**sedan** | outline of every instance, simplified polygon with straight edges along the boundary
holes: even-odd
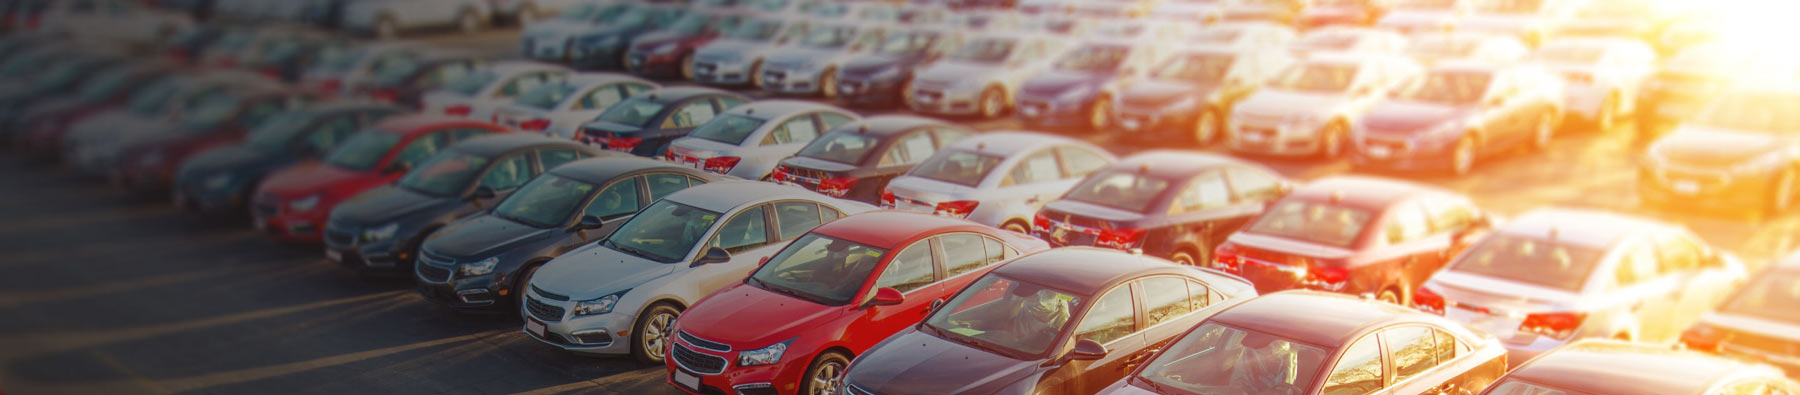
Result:
[[[1439,317],[1391,304],[1326,293],[1295,291],[1268,295],[1226,307],[1180,337],[1129,376],[1101,393],[1110,395],[1155,394],[1391,394],[1466,393],[1487,387],[1507,371],[1507,355],[1498,340]]]
[[[88,175],[103,177],[110,175],[122,165],[124,142],[135,141],[137,135],[150,134],[168,126],[144,127],[148,125],[165,125],[182,112],[184,105],[209,101],[239,89],[281,89],[275,83],[255,74],[236,72],[220,72],[197,75],[184,74],[165,83],[134,93],[126,106],[98,113],[70,123],[60,146],[66,151],[60,156],[64,162]]]
[[[325,97],[346,97],[354,94],[353,88],[367,85],[372,79],[394,68],[404,67],[422,55],[421,49],[399,44],[365,44],[343,47],[329,47],[315,55],[313,63],[301,73],[299,80],[296,84],[314,94]]]
[[[1447,32],[1449,33],[1422,33],[1411,36],[1404,53],[1427,65],[1431,65],[1441,62],[1461,60],[1480,62],[1498,65],[1507,65],[1524,59],[1532,51],[1524,42],[1512,37],[1487,34]]]
[[[924,321],[879,343],[849,364],[841,383],[849,394],[903,393],[923,394],[1093,394],[1125,376],[1130,367],[1146,359],[1171,340],[1210,315],[1257,294],[1243,279],[1214,271],[1173,265],[1160,259],[1094,248],[1063,248],[1029,255],[990,271],[926,317]]]
[[[1510,221],[1451,262],[1420,287],[1412,305],[1499,337],[1508,349],[1509,361],[1516,365],[1557,347],[1583,338],[1604,338],[1668,343],[1743,283],[1747,275],[1743,264],[1730,254],[1715,249],[1680,226],[1608,213],[1562,209],[1539,209]]]
[[[1409,35],[1415,35],[1452,31],[1460,19],[1470,14],[1477,0],[1397,0],[1388,2],[1388,12],[1374,22],[1375,27],[1390,30]]]
[[[1413,291],[1460,252],[1476,241],[1491,227],[1489,216],[1464,197],[1433,187],[1393,180],[1357,177],[1330,177],[1303,186],[1275,204],[1216,249],[1213,256],[1213,267],[1244,276],[1265,293],[1288,289],[1307,289],[1361,295],[1397,304],[1408,304],[1420,297]]]
[[[810,143],[793,156],[782,160],[771,173],[771,181],[798,186],[830,196],[879,205],[882,192],[893,179],[902,175],[946,146],[973,135],[974,131],[956,124],[927,118],[898,115],[865,118],[840,125]]]
[[[1014,106],[1015,94],[1026,78],[1049,67],[1068,47],[1064,39],[1040,34],[1016,33],[989,33],[972,37],[948,53],[946,57],[925,67],[915,70],[911,89],[903,94],[907,105],[913,111],[936,114],[957,115],[973,115],[985,118],[999,117]]]
[[[443,87],[463,76],[487,67],[488,63],[483,56],[457,51],[426,51],[415,57],[401,58],[374,71],[371,77],[349,86],[352,98],[366,98],[375,101],[394,103],[422,109],[423,97],[428,93]]]
[[[1722,394],[1800,394],[1800,384],[1782,376],[1779,370],[1766,366],[1689,351],[1672,351],[1657,345],[1601,340],[1587,340],[1554,350],[1515,369],[1488,388],[1482,395],[1585,394],[1604,395],[1699,395]]]
[[[682,389],[700,393],[728,387],[740,392],[763,385],[797,389],[800,394],[832,394],[840,374],[856,356],[895,333],[917,324],[932,308],[1007,260],[1049,249],[1042,241],[974,223],[928,215],[887,211],[855,215],[820,226],[800,237],[764,263],[746,279],[699,301],[678,320],[667,370],[670,383]]]
[[[548,82],[523,92],[511,104],[497,110],[491,118],[495,123],[527,132],[540,133],[554,137],[572,140],[581,125],[594,119],[613,106],[636,94],[660,88],[653,82],[624,75],[608,73],[582,73],[568,76],[562,79]]]
[[[1792,132],[1800,129],[1800,85],[1778,83],[1743,87],[1723,94],[1698,116],[1669,134],[1651,143],[1645,151],[1637,178],[1637,194],[1649,204],[1677,209],[1707,209],[1734,212],[1759,212],[1765,215],[1777,215],[1792,209],[1800,193],[1800,139]]]
[[[713,119],[722,113],[749,101],[748,97],[739,94],[716,89],[696,87],[676,87],[645,91],[612,106],[591,121],[583,125],[574,138],[578,141],[608,149],[645,157],[664,157],[671,143]]]
[[[451,79],[438,90],[426,93],[421,100],[421,112],[459,116],[480,120],[491,120],[495,110],[510,103],[522,93],[568,75],[571,71],[560,66],[531,62],[506,61],[498,62]]]
[[[631,41],[627,48],[625,70],[640,76],[662,78],[676,77],[689,81],[695,77],[693,65],[697,49],[752,18],[749,14],[738,12],[697,12],[688,14],[659,30],[638,36]]]
[[[176,171],[171,187],[175,204],[179,208],[207,215],[240,215],[246,211],[250,196],[262,179],[279,169],[302,161],[321,159],[357,131],[384,118],[403,113],[404,109],[392,105],[373,103],[340,103],[316,105],[280,113],[249,132],[243,143],[202,152],[184,160]]]
[[[890,33],[898,33],[896,29],[845,23],[814,25],[803,39],[798,40],[792,44],[773,50],[766,54],[762,65],[759,86],[766,92],[774,94],[797,95],[811,95],[816,94],[830,98],[837,94],[836,71],[839,64],[848,57],[874,49],[885,42]],[[903,45],[911,41],[901,41]]]
[[[525,58],[549,62],[565,62],[570,60],[569,52],[576,34],[593,29],[597,26],[608,24],[615,20],[630,23],[639,23],[647,21],[651,10],[649,6],[628,2],[585,2],[564,10],[554,17],[521,27],[519,35],[519,48]],[[671,7],[664,11],[674,11]],[[631,17],[622,18],[623,14]]]
[[[737,106],[714,118],[684,137],[674,140],[664,154],[665,159],[715,173],[751,180],[766,179],[779,161],[795,154],[825,131],[860,118],[854,113],[830,106],[803,101],[781,100],[764,100]]]
[[[1115,121],[1128,137],[1144,141],[1165,141],[1169,138],[1190,138],[1198,144],[1212,143],[1222,136],[1225,125],[1224,115],[1232,113],[1239,102],[1253,94],[1294,61],[1287,52],[1275,47],[1255,46],[1219,46],[1210,45],[1192,47],[1178,52],[1151,70],[1147,79],[1125,83],[1118,89],[1114,115]]]
[[[1181,40],[1184,45],[1196,47],[1213,46],[1248,49],[1269,49],[1287,47],[1298,35],[1292,27],[1268,22],[1220,22],[1200,28]]]
[[[1160,64],[1170,53],[1163,46],[1153,41],[1139,40],[1096,40],[1080,44],[1056,59],[1047,69],[1028,78],[1019,85],[1016,98],[1019,120],[1026,125],[1041,126],[1078,126],[1100,131],[1111,125],[1113,103],[1117,95],[1118,85],[1141,78],[1152,67]]]
[[[308,101],[298,91],[277,89],[247,89],[188,104],[175,122],[162,129],[146,130],[128,139],[115,143],[120,151],[118,168],[114,170],[115,182],[133,191],[166,192],[170,186],[176,171],[187,158],[206,151],[242,142],[250,129],[256,128],[281,113],[302,107]]]
[[[1539,68],[1503,66],[1466,62],[1450,62],[1433,67],[1421,77],[1401,86],[1376,105],[1353,126],[1354,162],[1359,165],[1405,169],[1447,170],[1455,176],[1470,173],[1479,158],[1505,153],[1523,145],[1537,151],[1547,148],[1560,121],[1562,100],[1560,78]]]
[[[1577,121],[1600,131],[1610,131],[1625,117],[1633,114],[1635,101],[1642,84],[1654,71],[1656,54],[1649,46],[1639,41],[1616,38],[1570,38],[1547,41],[1531,55],[1531,61],[1562,75],[1565,81],[1564,106],[1571,121]]]
[[[493,209],[452,222],[427,237],[419,247],[414,269],[419,292],[426,299],[454,309],[489,310],[511,310],[524,306],[528,276],[545,262],[604,237],[653,202],[680,190],[720,180],[715,176],[692,169],[640,158],[624,157],[598,157],[557,165],[555,161],[539,176],[495,204]]]
[[[1227,145],[1232,151],[1280,155],[1313,155],[1324,158],[1336,158],[1349,151],[1352,126],[1392,88],[1419,75],[1423,69],[1406,58],[1388,55],[1356,55],[1332,54],[1311,56],[1288,68],[1264,87],[1240,102],[1227,120]]]
[[[543,45],[566,45],[565,57],[575,67],[587,69],[627,70],[629,66],[628,52],[633,41],[638,37],[681,23],[684,29],[690,29],[696,24],[712,23],[713,15],[695,12],[684,6],[649,4],[633,8],[610,19],[569,32],[566,40],[557,40],[539,43],[540,52]]]
[[[727,30],[719,38],[695,49],[693,82],[717,86],[752,87],[761,87],[763,75],[762,70],[765,55],[778,48],[801,40],[808,36],[812,24],[802,17],[795,16],[784,18],[762,18],[747,20],[734,28]]]
[[[1250,221],[1291,189],[1289,182],[1270,169],[1248,162],[1216,155],[1180,151],[1159,151],[1141,152],[1111,164],[1090,175],[1059,199],[1049,203],[1034,216],[1032,234],[1057,246],[1079,245],[1119,249],[1163,257],[1184,265],[1210,264],[1212,251],[1231,234]]]
[[[1066,137],[1030,132],[990,132],[958,141],[937,152],[904,175],[890,182],[882,193],[881,204],[884,208],[925,212],[970,220],[1022,233],[1030,232],[1034,215],[1047,203],[1066,193],[1085,177],[1116,161],[1116,157],[1098,146]]]
[[[758,266],[793,240],[820,224],[872,209],[869,205],[830,198],[791,187],[748,181],[710,183],[675,192],[643,209],[601,241],[568,251],[521,278],[531,291],[523,299],[524,332],[544,343],[581,354],[629,355],[646,364],[662,364],[670,351],[674,323],[688,306],[749,276]],[[710,370],[724,367],[725,361],[718,359]]]
[[[951,49],[961,44],[963,34],[932,28],[923,28],[914,30],[890,33],[883,41],[864,53],[851,55],[841,61],[834,69],[836,74],[828,78],[822,77],[822,81],[828,80],[835,83],[835,87],[820,87],[830,90],[838,102],[850,105],[874,107],[888,106],[905,102],[904,96],[911,88],[915,68],[923,66],[942,58]]]
[[[158,91],[166,89],[180,79],[179,70],[175,64],[160,62],[134,62],[122,64],[88,77],[68,95],[55,98],[39,98],[30,105],[20,107],[10,124],[4,124],[0,133],[11,133],[13,149],[34,158],[57,159],[64,151],[62,145],[64,137],[70,130],[70,126],[90,117],[125,107],[140,92]]]
[[[1784,369],[1788,377],[1800,377],[1800,331],[1792,330],[1800,327],[1800,311],[1791,307],[1800,305],[1800,253],[1793,253],[1758,274],[1746,285],[1727,298],[1719,308],[1702,316],[1698,323],[1684,331],[1680,343],[1687,348],[1706,351],[1774,364]]]
[[[465,34],[470,34],[480,31],[492,18],[493,11],[486,0],[361,0],[342,3],[340,28],[347,31],[369,35],[381,39],[396,38],[406,31],[439,28],[453,28]]]
[[[1537,46],[1542,43],[1569,21],[1586,1],[1506,0],[1502,1],[1475,1],[1469,15],[1456,22],[1455,30],[1512,36],[1520,39],[1530,45]]]

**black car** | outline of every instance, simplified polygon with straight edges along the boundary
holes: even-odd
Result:
[[[439,50],[421,51],[418,56],[401,59],[392,64],[387,64],[380,68],[370,81],[350,88],[355,95],[379,101],[395,103],[411,107],[418,108],[424,93],[439,88],[459,77],[485,66],[487,62],[485,57],[477,54],[459,51]]]
[[[487,209],[538,175],[565,163],[596,156],[619,155],[567,140],[527,134],[496,134],[459,143],[435,155],[392,185],[366,191],[336,206],[331,212],[326,224],[324,242],[328,257],[354,269],[367,272],[409,272],[419,246],[432,233],[453,221]]]
[[[945,121],[913,116],[891,115],[863,119],[840,125],[813,141],[795,155],[781,161],[771,174],[773,181],[801,186],[813,191],[836,197],[877,204],[889,181],[905,173],[943,147],[975,133],[971,129]]]
[[[685,136],[696,128],[729,109],[752,100],[741,94],[711,88],[693,87],[661,88],[640,93],[612,106],[592,121],[582,126],[575,136],[575,140],[609,149],[646,157],[658,157],[664,155],[671,142]]]
[[[568,42],[568,59],[572,67],[587,69],[623,70],[628,68],[627,54],[631,43],[638,37],[671,26],[690,12],[686,6],[654,4],[634,8],[607,21],[592,25],[592,29],[575,34]],[[528,40],[526,48],[531,48]]]
[[[1092,173],[1059,199],[1049,203],[1034,216],[1033,234],[1057,246],[1094,246],[1124,250],[1137,250],[1187,265],[1203,264],[1211,261],[1211,252],[1231,234],[1262,213],[1268,205],[1281,198],[1291,189],[1287,180],[1263,166],[1228,157],[1202,153],[1160,150],[1138,153]]]
[[[428,299],[455,308],[482,309],[506,309],[517,304],[496,303],[523,294],[524,279],[540,265],[563,253],[604,236],[649,204],[681,189],[723,179],[696,169],[641,158],[615,157],[583,160],[559,166],[523,186],[488,212],[457,221],[428,237],[419,249],[419,261],[434,264],[416,265],[418,271],[439,271],[418,277],[418,291]],[[462,274],[452,277],[443,266],[456,267]],[[427,278],[454,278],[447,282]]]
[[[935,60],[943,56],[945,50],[960,47],[960,35],[941,30],[926,28],[889,35],[884,42],[869,52],[851,57],[836,71],[836,99],[843,104],[854,106],[894,106],[904,103],[901,96],[907,89],[915,67]]]
[[[181,164],[172,183],[173,198],[177,206],[185,210],[211,215],[243,213],[250,193],[264,176],[299,161],[322,157],[355,132],[386,117],[407,112],[403,108],[387,104],[373,103],[333,103],[284,112],[250,131],[243,143],[211,150],[194,155]]]

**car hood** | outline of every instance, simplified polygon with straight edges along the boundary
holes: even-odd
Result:
[[[571,251],[548,262],[533,277],[532,285],[549,292],[570,296],[574,300],[589,300],[636,287],[656,278],[672,273],[678,264],[657,262],[593,244]]]
[[[341,219],[352,224],[376,224],[388,222],[434,207],[462,203],[460,199],[428,195],[396,186],[388,185],[366,191],[349,200],[335,206],[331,214],[333,219]]]
[[[825,49],[793,46],[775,49],[765,55],[765,64],[771,66],[795,67],[803,65],[816,66],[833,62],[836,58],[846,53],[843,49]]]
[[[1133,106],[1158,107],[1171,104],[1190,97],[1205,97],[1217,89],[1216,85],[1202,85],[1183,81],[1156,79],[1128,85],[1121,90],[1120,95],[1122,103]]]
[[[1364,132],[1372,136],[1409,137],[1428,132],[1442,124],[1469,115],[1473,109],[1439,104],[1401,101],[1385,101],[1374,106],[1364,118],[1363,123],[1365,127]]]
[[[1047,70],[1028,79],[1021,87],[1021,95],[1029,94],[1040,95],[1058,95],[1073,90],[1087,88],[1093,88],[1111,81],[1116,75],[1112,73],[1099,73]]]
[[[646,52],[664,44],[682,41],[684,39],[692,37],[692,35],[678,33],[667,31],[655,31],[640,35],[634,38],[631,45],[634,50]]]
[[[842,315],[843,307],[826,306],[740,283],[713,294],[682,315],[682,330],[702,338],[727,343],[740,350],[749,350],[764,347],[820,326],[832,318]],[[771,321],[770,317],[781,317]]]
[[[1117,223],[1138,221],[1145,218],[1144,214],[1079,201],[1060,199],[1046,204],[1044,208],[1081,217],[1096,219]]]
[[[1777,137],[1756,133],[1693,128],[1682,128],[1660,139],[1651,145],[1648,151],[1653,158],[1684,166],[1703,167],[1730,167],[1779,150],[1787,144]]]
[[[1028,378],[1034,373],[1039,362],[1013,359],[909,329],[886,341],[882,345],[859,357],[846,379],[848,383],[874,393],[964,394],[994,393],[1007,386]]]
[[[261,187],[263,192],[279,196],[294,197],[318,192],[334,185],[376,177],[373,173],[352,170],[316,161],[309,161],[292,166],[270,175]]]
[[[562,233],[556,228],[537,228],[493,215],[481,214],[455,222],[435,232],[425,244],[423,248],[439,255],[457,258],[472,258],[492,255],[522,243],[553,237]]]
[[[1003,68],[997,65],[952,61],[945,61],[936,63],[915,73],[915,81],[945,84],[952,84],[963,81],[984,81],[993,79],[994,75],[1003,72]]]
[[[1247,113],[1268,116],[1290,116],[1309,113],[1324,113],[1333,111],[1349,99],[1345,95],[1334,93],[1312,93],[1292,91],[1274,90],[1262,90],[1251,96],[1238,105],[1238,109]]]
[[[215,149],[203,151],[188,158],[183,162],[181,173],[198,172],[210,172],[227,171],[236,172],[240,169],[253,169],[282,161],[289,157],[286,153],[265,151],[243,146],[227,146]]]
[[[845,172],[858,168],[853,165],[807,157],[794,156],[782,160],[782,164],[833,173]]]

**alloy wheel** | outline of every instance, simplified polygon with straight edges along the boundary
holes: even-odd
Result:
[[[819,366],[814,375],[810,378],[811,382],[811,394],[816,395],[832,395],[836,394],[840,376],[844,366],[840,361],[834,359],[825,362]]]
[[[1475,153],[1475,148],[1473,139],[1465,137],[1457,142],[1452,154],[1451,163],[1451,170],[1454,175],[1463,175],[1469,173],[1472,169]]]
[[[989,88],[982,93],[980,109],[983,117],[988,118],[993,118],[999,116],[1004,105],[1004,98],[1001,93],[997,88]]]
[[[659,360],[664,359],[667,348],[668,331],[675,318],[675,314],[666,312],[658,312],[647,320],[642,330],[641,345],[646,355],[652,359]]]
[[[1094,130],[1101,130],[1108,126],[1110,121],[1111,105],[1110,98],[1105,97],[1101,97],[1091,106],[1089,117],[1089,126]]]
[[[1198,144],[1205,145],[1217,139],[1219,127],[1216,112],[1209,110],[1201,112],[1196,122],[1195,131],[1195,139]]]

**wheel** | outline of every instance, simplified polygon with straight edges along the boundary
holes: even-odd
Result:
[[[1089,125],[1092,130],[1102,130],[1108,126],[1111,118],[1111,99],[1106,96],[1099,96],[1090,107],[1089,114]]]
[[[459,13],[457,21],[459,31],[464,34],[473,34],[479,32],[482,26],[479,16],[472,10],[465,10]]]
[[[1556,125],[1552,115],[1547,113],[1540,115],[1533,131],[1532,139],[1530,143],[1530,149],[1539,151],[1547,149],[1553,138]]]
[[[680,72],[683,79],[690,81],[694,80],[695,76],[693,53],[688,53],[681,58],[680,63]]]
[[[377,39],[386,40],[394,39],[399,37],[400,31],[396,21],[390,16],[384,15],[377,20],[374,30]]]
[[[837,78],[834,66],[831,68],[827,68],[820,73],[822,73],[819,79],[819,89],[823,97],[827,99],[831,99],[836,97],[838,93]]]
[[[985,118],[994,118],[999,116],[1005,109],[1005,93],[1000,87],[992,86],[983,91],[980,98],[980,113]]]
[[[1327,159],[1335,159],[1339,158],[1343,155],[1345,143],[1344,141],[1347,137],[1348,129],[1342,121],[1334,121],[1321,132],[1320,153],[1321,157]]]
[[[1786,170],[1777,176],[1771,187],[1771,191],[1768,197],[1767,214],[1771,216],[1781,214],[1786,212],[1792,208],[1794,199],[1794,192],[1796,180],[1796,172],[1793,170]]]
[[[1615,92],[1607,96],[1602,105],[1593,122],[1597,131],[1603,133],[1611,131],[1615,128],[1618,114],[1618,94]]]
[[[1472,136],[1466,135],[1458,140],[1451,154],[1451,158],[1449,168],[1453,175],[1463,175],[1467,174],[1471,171],[1475,161],[1476,151],[1476,147],[1475,142]]]
[[[668,341],[674,320],[680,315],[680,311],[669,305],[660,303],[653,306],[638,317],[631,336],[633,340],[632,349],[633,356],[641,362],[647,364],[663,364],[668,348]]]
[[[538,20],[538,11],[535,5],[536,4],[526,3],[519,9],[515,17],[515,24],[521,27],[527,26],[534,23]]]
[[[751,85],[756,88],[760,88],[763,86],[764,82],[763,76],[761,70],[761,61],[759,60],[752,64],[749,70],[751,82]]]
[[[1195,123],[1194,136],[1196,143],[1204,146],[1218,138],[1221,127],[1217,111],[1212,109],[1208,109],[1203,111],[1197,118]]]
[[[541,263],[532,263],[521,269],[515,280],[515,284],[511,292],[517,300],[522,317],[525,313],[524,304],[527,297],[527,292],[530,282],[535,275],[535,273],[541,267]]]
[[[1014,222],[1009,222],[1003,225],[1002,229],[1019,233],[1026,234],[1030,234],[1029,228],[1025,225],[1016,221],[1012,221]]]
[[[816,358],[806,371],[806,379],[802,383],[799,393],[809,395],[836,395],[840,378],[849,363],[849,358],[840,352],[834,351],[827,351]]]
[[[1171,261],[1187,266],[1206,267],[1211,264],[1210,253],[1202,252],[1198,252],[1194,250],[1188,250],[1184,249],[1176,252],[1170,257]]]
[[[1398,292],[1395,291],[1391,288],[1382,290],[1377,296],[1376,299],[1385,302],[1397,304],[1402,304],[1401,297]]]

